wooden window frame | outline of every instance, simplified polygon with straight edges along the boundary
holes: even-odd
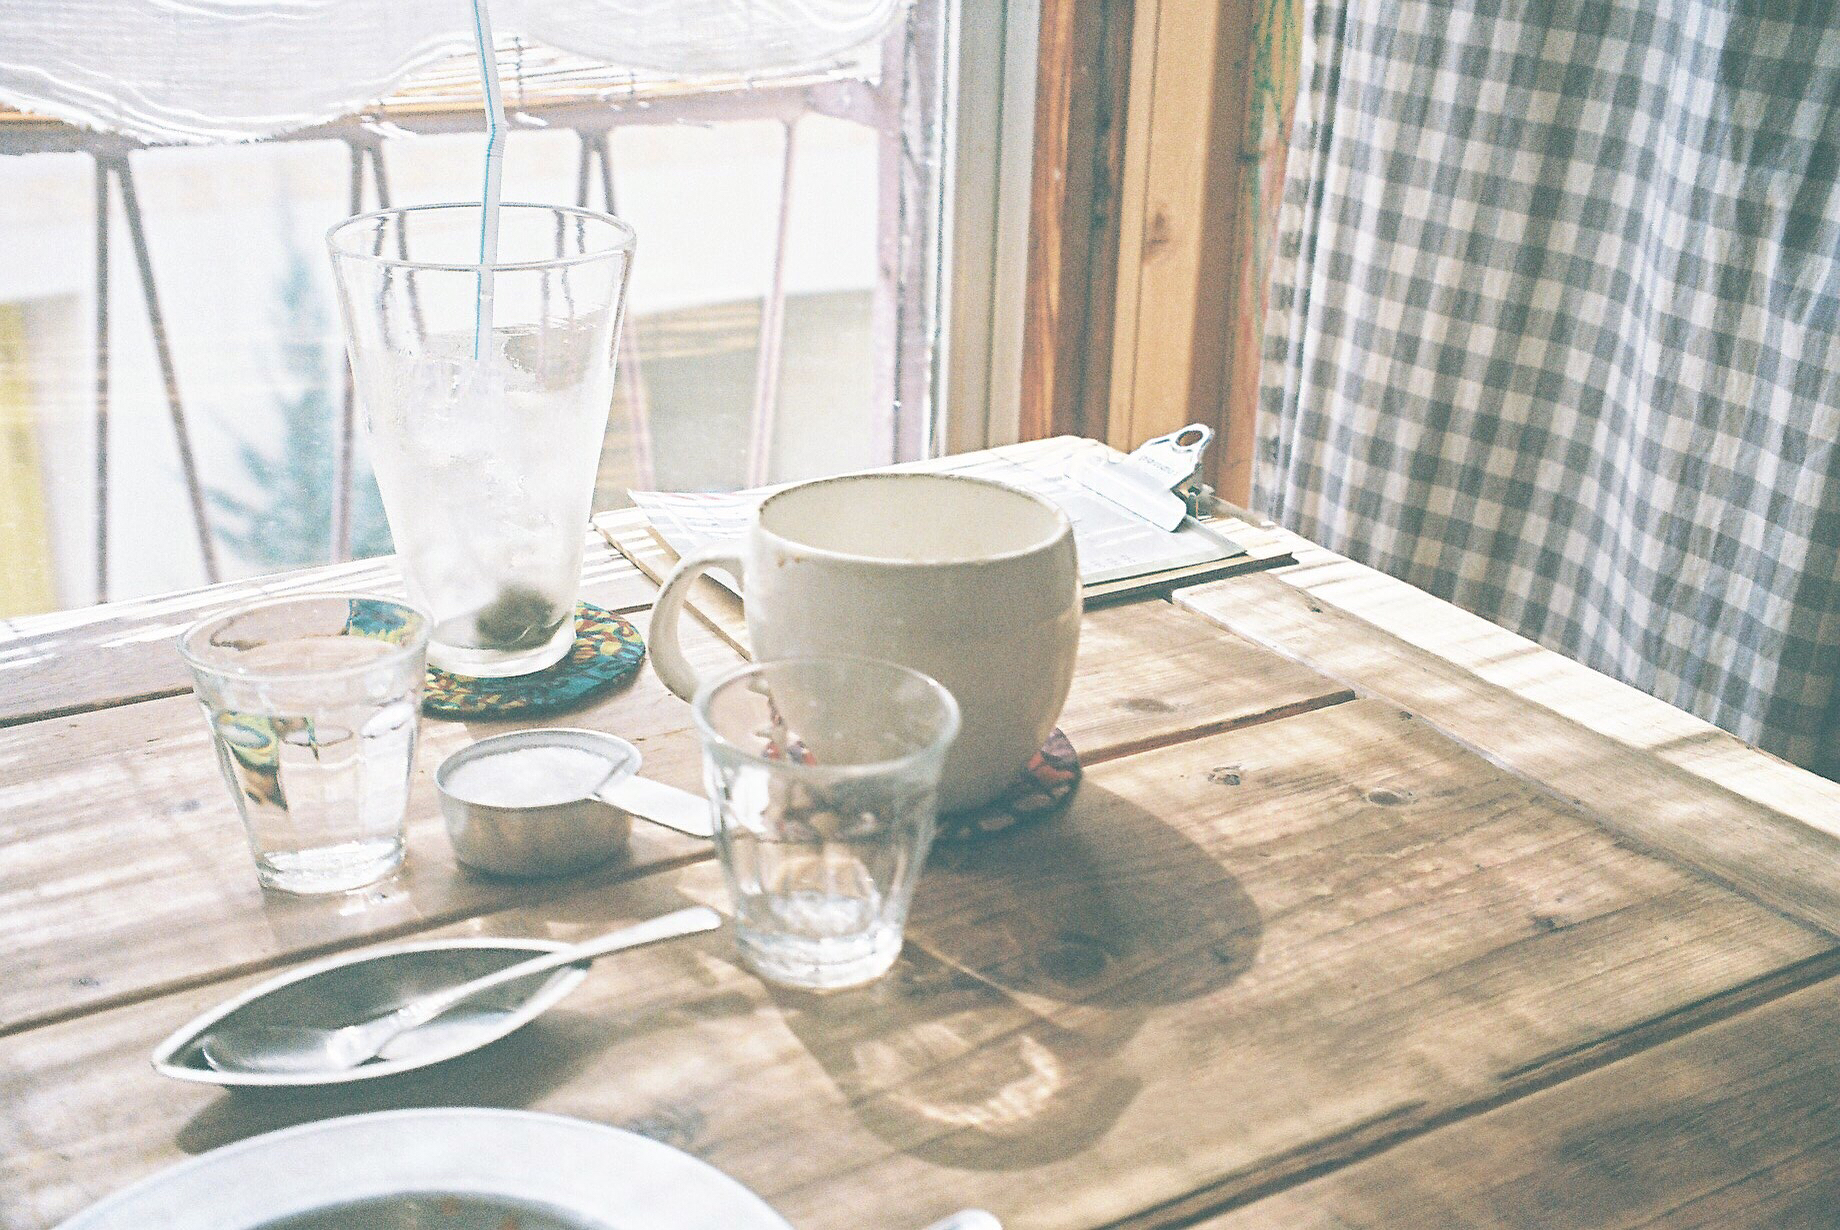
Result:
[[[1229,501],[1248,503],[1266,283],[1295,86],[1302,0],[1042,0],[1019,427],[1023,438],[1069,433],[1098,437],[1122,449],[1191,422],[1208,422],[1218,433],[1207,476]]]

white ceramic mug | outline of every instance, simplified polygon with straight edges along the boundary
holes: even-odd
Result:
[[[962,729],[947,759],[938,800],[943,812],[985,804],[1009,785],[1051,733],[1072,681],[1081,615],[1081,595],[1072,526],[1058,506],[1036,495],[986,480],[926,473],[880,472],[819,480],[784,489],[764,500],[739,548],[709,547],[685,557],[664,582],[650,627],[651,659],[662,682],[681,698],[692,698],[700,682],[679,647],[678,625],[690,584],[711,566],[731,572],[743,590],[750,643],[757,661],[833,653],[883,659],[929,674],[946,686],[962,708]]]

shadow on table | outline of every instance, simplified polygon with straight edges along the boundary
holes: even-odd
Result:
[[[1155,1008],[1214,995],[1250,969],[1262,937],[1262,921],[1250,897],[1214,857],[1153,814],[1089,783],[1064,818],[973,845],[943,849],[924,874],[911,919],[908,948],[889,977],[860,991],[822,995],[779,990],[773,994],[791,1029],[843,1091],[863,1125],[898,1150],[937,1164],[977,1170],[1015,1170],[1078,1154],[1110,1128],[1143,1087],[1124,1048]]]

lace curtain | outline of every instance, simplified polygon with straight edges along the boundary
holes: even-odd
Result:
[[[0,47],[0,103],[152,143],[192,143],[262,139],[349,115],[388,93],[419,66],[473,46],[471,0],[17,0],[7,7]],[[905,0],[491,0],[494,30],[501,37],[523,38],[624,69],[687,79],[710,74],[767,74],[821,66],[876,40],[900,13]]]

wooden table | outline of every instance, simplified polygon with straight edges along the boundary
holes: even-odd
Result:
[[[606,962],[556,1011],[494,1048],[428,1072],[337,1092],[242,1097],[156,1078],[146,1055],[172,1027],[259,979],[326,952],[420,935],[538,935],[572,939],[692,901],[723,902],[707,847],[642,825],[628,864],[545,885],[492,884],[455,870],[430,790],[431,766],[493,724],[426,722],[403,875],[372,890],[328,900],[262,894],[171,641],[191,617],[253,591],[390,585],[386,566],[358,565],[9,625],[0,655],[0,1227],[40,1228],[182,1157],[303,1120],[391,1107],[465,1104],[535,1108],[625,1126],[690,1151],[751,1185],[803,1230],[907,1229],[965,1204],[990,1207],[1011,1227],[1772,1227],[1840,1225],[1840,788],[1769,758],[1687,716],[1271,527],[1239,526],[1261,555],[1289,551],[1299,562],[1087,615],[1078,680],[1063,720],[1089,771],[1066,817],[973,847],[942,849],[923,877],[903,959],[876,987],[827,997],[770,990],[738,967],[724,932]],[[646,672],[633,686],[569,720],[634,739],[659,777],[693,787],[699,758],[687,711]],[[643,623],[652,585],[597,539],[586,591]],[[694,650],[711,666],[734,652],[699,629]]]

